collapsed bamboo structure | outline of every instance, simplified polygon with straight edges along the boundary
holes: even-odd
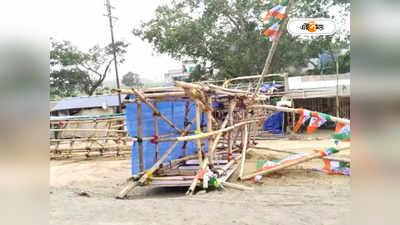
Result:
[[[264,94],[258,94],[248,91],[217,86],[209,83],[189,83],[175,80],[174,87],[166,88],[136,89],[116,89],[112,91],[134,96],[128,100],[125,100],[125,104],[136,104],[137,137],[131,137],[139,140],[138,150],[139,172],[133,175],[126,186],[118,193],[117,198],[123,198],[136,187],[145,185],[156,186],[184,186],[188,187],[187,195],[193,195],[199,185],[208,186],[208,182],[204,180],[207,173],[216,175],[218,181],[222,184],[239,168],[239,179],[248,179],[249,175],[244,175],[244,167],[246,160],[246,154],[253,149],[249,145],[251,140],[255,140],[261,124],[272,111],[280,111],[297,113],[295,109],[280,107],[264,104],[268,96]],[[185,126],[182,130],[162,112],[157,106],[164,102],[185,102],[184,121]],[[153,112],[154,122],[154,137],[143,137],[142,108],[143,103]],[[144,168],[144,160],[143,152],[151,150],[143,148],[143,141],[150,141],[154,144],[155,160],[151,167]],[[159,124],[162,120],[169,128],[174,130],[173,135],[160,133]],[[196,150],[194,154],[187,156],[187,144],[193,142]],[[161,156],[159,143],[173,143]],[[165,162],[172,152],[180,152],[181,157]],[[195,109],[193,118],[189,118],[189,103],[194,103]],[[348,123],[346,119],[332,117],[333,121]],[[202,115],[207,115],[207,124],[203,127]],[[306,160],[307,161],[319,157],[318,154]],[[183,143],[182,149],[176,147],[179,143]],[[228,183],[227,187],[234,187]]]
[[[142,165],[144,160],[139,144],[139,155],[140,171],[136,178],[131,180],[128,184],[116,197],[123,198],[135,187],[144,185],[165,186],[185,186],[189,187],[187,194],[195,194],[196,187],[204,183],[201,175],[206,171],[219,171],[218,181],[225,182],[229,177],[239,166],[237,162],[243,163],[248,149],[247,147],[253,133],[249,132],[251,126],[255,132],[259,127],[260,121],[266,117],[265,111],[259,111],[259,115],[247,106],[254,104],[262,104],[269,96],[261,94],[255,96],[249,91],[225,88],[206,83],[188,83],[180,81],[175,81],[175,87],[170,88],[134,89],[124,90],[120,89],[112,91],[135,96],[129,100],[125,100],[125,104],[136,104],[138,125],[137,130],[138,137],[142,132],[143,128],[139,121],[141,116],[140,105],[144,103],[152,110],[155,123],[154,133],[157,138],[156,144],[168,142],[172,144],[161,157],[158,153],[158,148],[155,144],[156,160],[151,168],[144,169]],[[187,126],[183,131],[157,108],[158,102],[186,102],[184,119]],[[174,137],[162,137],[156,124],[160,119],[176,132]],[[192,141],[197,149],[195,155],[187,156],[187,144],[181,149],[176,149],[177,143],[187,143]],[[174,151],[182,151],[183,157],[167,162],[163,161]],[[194,119],[188,116],[188,103],[194,103],[195,107]],[[207,116],[206,127],[202,127],[202,114]],[[189,132],[193,121],[194,132]],[[221,107],[214,107],[217,102]],[[226,186],[234,187],[229,182]],[[143,136],[138,138],[144,140]],[[186,122],[192,119],[191,123]],[[235,138],[240,135],[240,139]],[[243,165],[239,168],[243,170]]]

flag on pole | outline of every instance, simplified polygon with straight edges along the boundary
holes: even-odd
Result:
[[[278,23],[276,23],[274,24],[267,29],[264,33],[265,36],[270,36],[279,34],[279,30],[280,26]]]
[[[297,109],[296,111],[299,115],[300,113],[300,117],[297,123],[294,128],[295,133],[296,132],[300,129],[301,125],[305,124],[305,123],[309,118],[310,120],[311,113],[312,112],[306,109]]]
[[[261,2],[261,3],[265,4],[269,4],[270,2],[270,0],[260,0]]]
[[[312,112],[312,117],[310,120],[309,126],[307,128],[307,133],[310,134],[314,131],[320,127],[328,121],[331,121],[330,116],[326,114],[322,113],[314,112]]]
[[[264,21],[268,21],[274,17],[275,17],[281,20],[285,17],[286,13],[287,6],[286,6],[279,5],[274,7],[268,11],[266,16],[264,17]]]

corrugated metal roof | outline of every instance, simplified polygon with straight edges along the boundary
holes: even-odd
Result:
[[[96,108],[101,107],[104,103],[109,107],[118,106],[118,96],[117,94],[115,95],[91,96],[85,97],[76,97],[63,99],[57,102],[57,105],[51,110],[54,111],[65,110],[70,109],[91,108]],[[126,96],[126,94],[121,94],[121,100],[123,100]]]

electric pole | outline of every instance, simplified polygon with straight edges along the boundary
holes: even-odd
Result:
[[[116,17],[112,17],[111,10],[112,7],[110,3],[110,0],[106,0],[107,13],[109,14],[105,15],[108,17],[109,21],[110,30],[111,36],[111,41],[113,56],[115,69],[116,79],[117,88],[120,89],[119,77],[118,72],[117,60],[115,44],[114,40],[113,25],[113,18],[115,18]],[[121,96],[119,92],[118,93],[118,100],[119,104],[117,108],[117,113],[121,113],[122,112],[121,107]]]

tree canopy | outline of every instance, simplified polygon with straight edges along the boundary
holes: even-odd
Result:
[[[142,83],[138,74],[131,72],[129,72],[122,76],[122,82],[125,86],[129,87],[140,88],[144,86],[144,84]]]
[[[50,60],[50,95],[52,98],[59,97],[65,97],[76,96],[82,93],[90,96],[96,93],[96,90],[101,87],[103,82],[110,70],[113,60],[112,48],[111,44],[104,47],[97,45],[91,48],[86,52],[80,50],[74,46],[68,41],[58,41],[51,39]],[[121,41],[115,43],[118,60],[120,63],[124,62],[124,56],[128,44]]]
[[[280,2],[276,0],[272,0],[270,4],[266,5],[257,0],[175,0],[169,5],[162,5],[157,8],[155,18],[141,24],[141,26],[133,29],[133,34],[151,43],[157,52],[167,54],[178,60],[187,59],[199,60],[198,66],[190,78],[197,79],[204,79],[212,77],[225,78],[261,73],[271,43],[263,37],[263,31],[272,24],[264,24],[262,20],[268,10]],[[312,59],[316,59],[321,52],[333,52],[339,49],[349,49],[349,31],[343,30],[334,35],[311,38],[304,38],[290,35],[286,31],[281,38],[270,71],[271,73],[287,72],[291,74],[300,74],[302,68],[315,63]],[[337,20],[348,15],[349,11],[349,2],[345,0],[296,0],[289,17],[333,17]],[[331,9],[336,9],[336,14],[330,15]]]

